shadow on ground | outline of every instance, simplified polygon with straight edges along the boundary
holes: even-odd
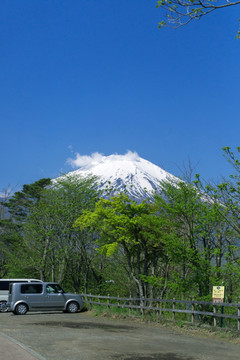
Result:
[[[128,331],[133,329],[135,328],[127,325],[124,325],[103,324],[88,322],[80,322],[82,323],[74,322],[53,321],[49,321],[45,322],[38,322],[30,325],[38,325],[50,327],[61,327],[65,328],[86,329],[102,329],[108,331],[115,332],[124,331]]]
[[[138,354],[120,355],[115,356],[114,359],[119,360],[194,360],[194,358],[190,357],[183,357],[173,353],[159,353],[157,354],[148,354],[144,355]]]

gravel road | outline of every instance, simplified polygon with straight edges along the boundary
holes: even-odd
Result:
[[[240,345],[228,343],[228,342],[205,337],[181,334],[177,331],[155,324],[147,324],[132,322],[125,320],[108,319],[100,317],[94,317],[88,312],[75,314],[57,313],[50,312],[48,313],[29,313],[23,316],[16,316],[11,313],[0,313],[0,320],[1,326],[0,331],[28,347],[48,360],[169,360],[239,360],[240,356]]]

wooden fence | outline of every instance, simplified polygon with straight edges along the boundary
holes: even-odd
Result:
[[[172,299],[173,300],[161,299],[139,298],[114,297],[88,294],[81,294],[85,298],[85,302],[89,304],[111,307],[134,309],[140,310],[143,315],[145,311],[155,311],[159,320],[163,312],[172,312],[172,320],[176,320],[176,313],[190,314],[192,323],[198,321],[204,317],[212,317],[213,321],[213,326],[217,327],[217,319],[220,318],[220,323],[222,327],[223,318],[236,320],[238,330],[240,330],[240,303],[216,303],[204,301],[197,301],[193,299],[189,301]],[[224,309],[230,309],[235,314],[226,314]],[[203,309],[207,307],[207,312]]]

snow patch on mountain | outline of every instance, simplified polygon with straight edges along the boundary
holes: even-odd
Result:
[[[73,167],[78,167],[80,168],[67,174],[67,176],[86,177],[90,175],[98,176],[99,181],[99,187],[101,190],[112,189],[112,194],[114,195],[124,190],[126,190],[130,196],[139,197],[143,197],[150,196],[157,189],[159,189],[160,181],[167,180],[178,181],[178,178],[167,172],[158,166],[140,157],[136,152],[129,151],[124,155],[113,154],[109,156],[105,156],[99,153],[94,153],[90,156],[86,155],[83,156],[77,153],[75,159],[68,159],[67,162]]]

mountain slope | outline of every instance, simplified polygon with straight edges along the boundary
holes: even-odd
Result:
[[[73,176],[86,177],[93,174],[99,178],[99,188],[103,190],[111,188],[113,196],[125,189],[131,197],[142,197],[151,196],[152,192],[159,188],[159,181],[170,179],[178,182],[178,179],[169,173],[165,171],[156,165],[138,156],[138,153],[129,152],[124,155],[117,155],[103,156],[101,155],[89,157],[85,157],[85,161],[81,163],[81,167],[77,170],[68,173],[67,176]]]

